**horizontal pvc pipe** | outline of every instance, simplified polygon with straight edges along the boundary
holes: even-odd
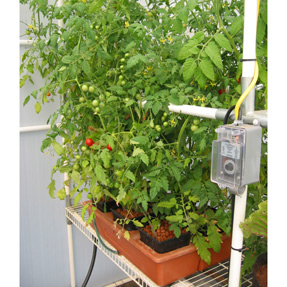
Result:
[[[216,119],[216,114],[218,110],[218,109],[213,108],[203,107],[188,105],[176,105],[170,104],[168,107],[171,112],[181,113],[184,114],[197,116],[206,118],[215,119]]]
[[[35,40],[20,40],[20,42],[19,42],[21,46],[29,46],[33,45],[34,41]]]
[[[36,126],[32,126],[20,127],[20,133],[25,132],[32,132],[36,131],[49,130],[51,126],[49,125],[34,125]]]

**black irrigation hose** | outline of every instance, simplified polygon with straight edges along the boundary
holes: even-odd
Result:
[[[232,111],[235,109],[235,105],[233,105],[233,106],[229,108],[224,118],[224,123],[223,121],[224,125],[227,124],[229,117]]]
[[[93,250],[93,252],[91,261],[89,269],[85,279],[82,285],[82,287],[85,287],[87,284],[90,278],[94,265],[96,257],[97,251],[97,247],[94,243]],[[96,241],[96,239],[93,240]]]
[[[85,279],[82,285],[82,287],[86,287],[87,284],[90,278],[94,265],[96,257],[97,251],[97,246],[94,244],[92,257],[89,269]],[[98,239],[104,247],[105,248],[109,251],[115,254],[118,254],[118,252],[117,250],[113,250],[108,247],[102,240],[97,228],[96,223],[94,218],[93,221],[93,222],[96,234]],[[96,243],[96,238],[94,240]]]

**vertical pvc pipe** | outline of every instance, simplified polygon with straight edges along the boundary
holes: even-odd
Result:
[[[242,92],[244,92],[252,80],[255,68],[255,61],[253,61],[256,57],[256,45],[257,23],[257,8],[258,0],[249,0],[244,2],[244,25],[243,48],[242,80]],[[240,196],[236,195],[235,200],[233,224],[232,239],[229,272],[229,278],[228,287],[240,287],[241,271],[241,266],[243,242],[243,233],[239,225],[245,220],[246,207],[247,201],[248,186],[246,186],[244,193]],[[242,110],[244,116],[249,112],[253,112],[255,108],[255,87],[242,103]]]
[[[70,273],[70,277],[71,287],[75,287],[76,285],[75,274],[74,257],[73,242],[72,223],[71,221],[67,219],[67,229],[68,243],[69,261]],[[68,173],[64,173],[64,181],[65,183],[69,183],[68,185],[65,185],[66,197],[66,206],[70,206],[71,204],[70,200],[70,179],[68,175]],[[63,28],[64,24],[62,19],[60,19],[59,21],[58,19],[58,24],[59,28]],[[58,7],[59,7],[63,6],[64,2],[63,0],[58,0]]]
[[[229,278],[228,287],[240,287],[241,269],[242,250],[243,246],[243,233],[240,227],[239,228],[240,223],[244,221],[245,219],[247,196],[248,185],[247,184],[244,191],[241,196],[236,195],[235,198],[234,212],[233,223],[232,237],[231,250],[230,262],[229,273]]]
[[[248,61],[243,61],[242,66],[242,93],[246,90],[252,80],[254,73],[255,65],[255,61],[251,61],[256,58],[256,45],[257,23],[257,0],[249,0],[244,3],[245,7],[244,8],[244,24],[243,47],[243,60],[250,60]],[[253,88],[249,94],[243,102],[241,107],[242,109],[242,114],[245,115],[249,112],[254,112],[255,94],[255,88]]]

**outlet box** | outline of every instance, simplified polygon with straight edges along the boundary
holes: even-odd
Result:
[[[243,192],[245,185],[251,184],[259,181],[260,173],[261,148],[262,134],[262,129],[260,126],[246,125],[248,124],[236,125],[233,124],[220,126],[215,130],[218,135],[217,140],[213,141],[212,146],[211,175],[211,181],[217,183],[221,189],[228,188],[233,193],[239,195]]]

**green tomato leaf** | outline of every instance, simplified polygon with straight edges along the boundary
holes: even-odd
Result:
[[[82,197],[82,192],[79,192],[74,199],[74,206],[77,206]]]
[[[184,81],[187,81],[191,79],[194,74],[194,73],[196,69],[197,65],[194,59],[190,58],[188,59],[184,62],[183,69],[183,77]]]
[[[230,28],[230,32],[231,36],[233,36],[238,32],[241,30],[243,30],[244,20],[243,16],[239,15],[239,16],[235,18]]]
[[[205,58],[203,59],[202,59],[199,65],[200,69],[205,76],[209,79],[213,81],[215,81],[215,76],[213,68],[213,66],[210,60],[206,58]]]
[[[131,144],[138,144],[145,145],[149,142],[149,138],[146,136],[136,136],[138,137],[131,138],[130,141]]]
[[[212,247],[215,252],[219,252],[221,248],[221,242],[222,244],[221,235],[217,230],[217,227],[214,225],[209,225],[207,231],[208,239],[211,247]]]
[[[222,34],[218,34],[215,36],[215,40],[219,46],[230,52],[232,52],[232,48],[228,39]]]
[[[53,142],[52,140],[52,145],[56,153],[60,156],[63,154],[64,154],[65,150],[63,146],[54,140]]]
[[[35,111],[36,113],[40,113],[41,109],[41,103],[40,102],[36,102],[35,107]]]
[[[223,66],[221,56],[220,50],[219,49],[215,42],[211,41],[207,46],[205,50],[205,51],[208,56],[217,67],[221,70],[223,70]]]
[[[183,60],[187,58],[193,54],[193,47],[194,47],[198,44],[197,40],[191,40],[181,48],[178,55],[178,60]]]
[[[79,185],[81,184],[80,173],[78,171],[74,170],[73,171],[71,175],[72,180]]]
[[[56,189],[55,186],[55,180],[51,180],[50,184],[48,186],[48,191],[51,198],[55,198],[55,194],[54,194]]]
[[[208,249],[210,247],[208,243],[207,241],[206,243],[205,237],[201,234],[197,232],[194,236],[192,240],[193,244],[197,247],[198,251],[199,256],[200,254],[201,259],[205,261],[206,263],[210,264],[211,262],[211,254]]]
[[[141,160],[148,166],[149,164],[149,160],[148,156],[144,153],[141,153],[140,156]]]
[[[125,177],[133,181],[134,183],[136,181],[135,176],[130,170],[129,170],[125,172],[124,175]]]
[[[101,182],[106,185],[107,184],[107,180],[104,168],[100,165],[98,164],[95,169],[95,173],[97,178],[99,182]]]

